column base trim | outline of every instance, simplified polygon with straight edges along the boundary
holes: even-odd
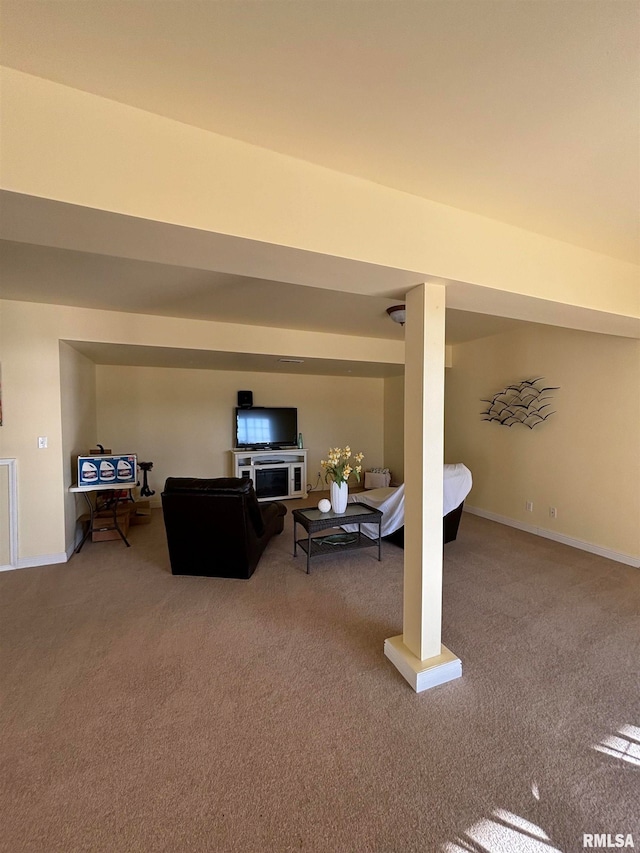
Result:
[[[456,679],[462,676],[462,662],[456,655],[443,645],[441,645],[441,654],[424,660],[419,660],[404,644],[402,635],[385,639],[384,648],[384,654],[394,665],[405,679],[417,693]]]

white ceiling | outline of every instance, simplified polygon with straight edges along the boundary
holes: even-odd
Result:
[[[634,262],[639,262],[640,180],[640,7],[637,0],[266,0],[150,2],[143,0],[2,0],[2,64],[210,130]]]
[[[2,64],[159,114],[627,260],[640,261],[640,4],[636,0],[561,2],[557,0],[241,0],[150,2],[144,0],[1,0]],[[242,276],[174,264],[122,257],[114,249],[69,250],[51,240],[21,234],[0,242],[0,260],[4,266],[0,297],[121,310],[394,338],[403,333],[384,313],[394,299],[354,294]],[[506,330],[517,321],[447,310],[447,339],[450,344]],[[112,364],[124,357],[148,360],[150,353],[95,351],[89,356]],[[159,364],[169,355],[157,352]]]

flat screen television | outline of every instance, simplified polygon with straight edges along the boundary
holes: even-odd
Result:
[[[254,408],[236,408],[236,448],[270,448],[277,449],[296,446],[298,432],[296,408],[274,407],[258,407]]]

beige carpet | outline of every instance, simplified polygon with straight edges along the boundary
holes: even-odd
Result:
[[[2,736],[0,850],[27,851],[372,851],[378,853],[582,851],[584,833],[634,833],[635,849],[640,848],[640,715],[638,686],[640,575],[639,571],[466,514],[457,541],[445,547],[443,641],[463,659],[463,678],[417,696],[383,655],[383,639],[401,633],[402,551],[385,543],[380,564],[375,549],[318,560],[307,577],[302,554],[293,559],[290,513],[284,534],[271,543],[251,581],[171,576],[160,513],[155,510],[152,525],[130,530],[131,549],[117,542],[90,543],[66,565],[3,573],[0,577]]]

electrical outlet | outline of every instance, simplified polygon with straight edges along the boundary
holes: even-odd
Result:
[[[526,504],[526,510],[530,512],[534,512],[533,511],[534,506],[532,501],[527,501]]]
[[[549,507],[549,516],[553,519],[557,519],[558,515],[556,507]]]

